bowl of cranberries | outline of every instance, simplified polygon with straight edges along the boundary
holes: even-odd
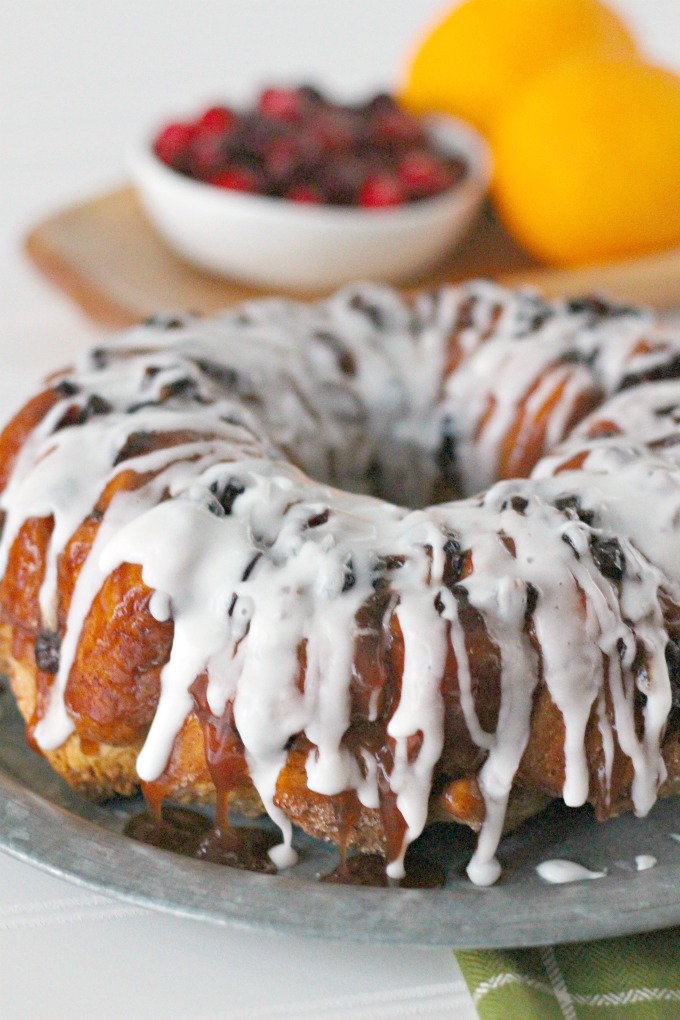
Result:
[[[332,101],[311,86],[263,89],[254,106],[241,112],[224,105],[213,105],[191,118],[166,123],[132,158],[132,172],[142,206],[159,233],[179,255],[203,270],[253,285],[311,291],[329,289],[359,277],[392,282],[409,282],[442,259],[468,227],[489,185],[490,159],[484,142],[470,127],[450,117],[416,118],[402,110],[393,98],[383,93],[354,105]]]

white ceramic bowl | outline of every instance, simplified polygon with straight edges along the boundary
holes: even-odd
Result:
[[[176,252],[199,268],[239,281],[260,286],[322,291],[358,278],[390,282],[406,282],[440,260],[467,230],[488,186],[492,163],[486,144],[472,128],[450,117],[431,117],[425,123],[434,141],[447,152],[462,155],[470,168],[464,179],[451,189],[435,197],[390,208],[370,210],[353,207],[312,206],[283,199],[226,190],[183,176],[161,163],[148,143],[133,154],[131,165],[133,179],[145,211],[161,235]]]

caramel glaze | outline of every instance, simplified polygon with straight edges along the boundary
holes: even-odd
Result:
[[[183,731],[183,740],[177,741],[167,768],[157,781],[141,784],[148,810],[131,819],[124,830],[126,835],[158,847],[197,859],[250,871],[271,874],[277,870],[267,853],[278,841],[278,836],[256,827],[232,826],[229,817],[229,804],[232,797],[251,786],[243,746],[234,722],[233,707],[230,702],[219,718],[211,712],[207,702],[207,673],[202,673],[192,685],[191,692],[194,703],[193,723]],[[196,722],[200,726],[207,770],[215,793],[215,813],[213,822],[198,812],[174,805],[163,805],[165,800],[178,792],[178,776],[182,774],[182,743],[190,741],[196,732]]]
[[[228,826],[224,828],[210,822],[208,818],[196,811],[176,805],[163,805],[150,803],[148,809],[131,817],[123,830],[126,836],[149,845],[198,860],[265,874],[272,874],[277,871],[267,853],[278,840],[272,832],[248,826]],[[339,865],[334,871],[321,877],[321,883],[378,887],[398,886],[402,888],[438,888],[444,885],[446,878],[445,869],[425,855],[410,851],[406,858],[406,877],[397,882],[388,880],[385,869],[385,858],[378,854],[355,854],[348,856],[343,846]]]
[[[272,874],[277,870],[268,856],[268,850],[279,841],[276,835],[253,827],[223,828],[212,824],[208,818],[194,810],[174,805],[159,806],[133,816],[128,822],[124,831],[127,836],[155,847],[196,859],[244,870]]]
[[[367,887],[392,887],[420,889],[443,887],[446,881],[446,871],[439,863],[422,853],[418,853],[415,845],[406,853],[405,864],[406,876],[399,880],[392,880],[387,877],[384,858],[377,854],[360,853],[349,856],[343,853],[338,865],[334,871],[321,877],[320,881],[325,884],[351,885]]]

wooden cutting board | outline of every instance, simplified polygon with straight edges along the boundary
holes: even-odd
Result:
[[[26,252],[37,267],[80,305],[88,315],[104,326],[118,327],[138,321],[161,310],[190,309],[206,313],[264,293],[260,290],[199,272],[173,254],[152,228],[141,209],[132,187],[126,187],[57,212],[31,230],[25,242]],[[538,287],[549,296],[566,296],[598,291],[625,302],[649,304],[661,309],[680,308],[680,249],[624,263],[569,271],[554,271],[538,264],[508,237],[487,203],[462,245],[429,276],[411,281],[414,287],[484,275],[510,285],[526,284]],[[309,297],[313,295],[296,293],[295,297]]]

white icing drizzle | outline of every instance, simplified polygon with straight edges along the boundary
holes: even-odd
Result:
[[[658,864],[656,856],[645,854],[635,856],[636,870],[641,871],[649,870],[653,868]]]
[[[605,806],[609,808],[611,797],[611,783],[615,744],[611,721],[606,710],[606,697],[604,687],[598,693],[597,710],[597,718],[604,759],[603,765],[602,784],[604,791]]]
[[[564,859],[555,859],[542,862],[536,867],[536,871],[542,879],[550,884],[564,884],[578,881],[593,880],[606,877],[607,871],[594,871],[572,861]]]
[[[313,745],[306,762],[308,788],[328,796],[353,788],[364,806],[377,809],[381,799],[376,756],[366,746],[351,752],[343,740],[351,722],[356,646],[362,612],[376,593],[387,592],[378,625],[383,635],[399,630],[404,658],[397,701],[385,724],[394,762],[386,781],[405,823],[404,843],[386,866],[391,878],[403,876],[404,852],[426,825],[433,775],[448,753],[442,683],[448,658],[455,660],[457,696],[470,737],[485,759],[478,776],[487,812],[468,872],[476,884],[492,884],[501,872],[496,856],[513,781],[530,735],[534,691],[543,685],[564,719],[564,800],[578,806],[594,796],[586,747],[588,721],[594,716],[601,739],[600,797],[609,805],[615,751],[630,757],[634,773],[632,797],[636,814],[648,813],[666,776],[661,746],[672,703],[661,592],[680,604],[680,444],[672,445],[680,424],[680,384],[656,381],[615,395],[537,465],[530,480],[496,482],[482,495],[412,511],[355,491],[376,489],[408,503],[431,491],[448,456],[468,493],[493,482],[508,432],[519,421],[518,445],[526,443],[532,418],[552,400],[544,440],[550,450],[563,440],[579,401],[660,369],[680,353],[680,341],[660,334],[646,313],[542,302],[530,293],[511,295],[491,284],[476,283],[419,297],[410,307],[387,288],[357,285],[313,306],[277,299],[250,303],[206,322],[187,319],[138,327],[88,355],[62,378],[60,398],[24,443],[0,502],[6,516],[0,547],[0,573],[26,519],[54,518],[40,600],[45,629],[62,628],[59,670],[34,737],[45,751],[60,746],[74,728],[64,699],[83,626],[106,577],[124,563],[140,565],[154,619],[174,622],[173,650],[162,672],[159,704],[136,766],[142,780],[159,777],[193,703],[189,687],[206,670],[208,708],[219,717],[231,703],[253,783],[284,838],[274,856],[279,867],[293,862],[291,823],[275,802],[276,784],[291,739],[302,732]],[[138,488],[117,493],[107,505],[63,621],[57,601],[60,555],[109,484],[125,469],[140,475]],[[495,732],[483,729],[468,643],[470,613],[497,652],[500,707]],[[569,862],[545,862],[538,871],[548,882],[601,877]],[[366,724],[379,720],[380,689],[367,696]],[[146,446],[143,437],[159,433],[176,436],[175,445]],[[600,423],[614,424],[617,435],[603,438]],[[465,574],[454,568],[457,555],[470,560]],[[643,695],[642,728],[634,700]]]

